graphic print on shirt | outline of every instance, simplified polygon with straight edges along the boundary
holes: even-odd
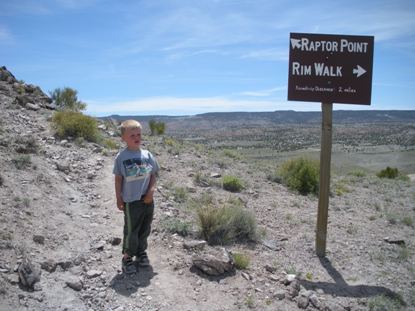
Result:
[[[153,167],[152,166],[149,162],[140,158],[132,158],[134,159],[130,159],[123,161],[123,163],[126,173],[126,181],[128,182],[145,179],[145,177],[151,173]]]

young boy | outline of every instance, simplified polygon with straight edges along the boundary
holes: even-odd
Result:
[[[141,124],[134,120],[128,120],[121,123],[121,138],[126,143],[127,147],[116,155],[113,171],[115,178],[115,189],[117,205],[117,209],[124,211],[124,235],[122,249],[123,256],[122,261],[122,271],[128,274],[136,273],[136,267],[132,259],[135,255],[135,261],[140,266],[149,266],[149,261],[146,253],[147,245],[147,239],[150,233],[154,209],[153,195],[156,188],[156,175],[159,169],[158,163],[150,152],[141,148]]]

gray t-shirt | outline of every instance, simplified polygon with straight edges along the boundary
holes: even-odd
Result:
[[[118,175],[123,177],[122,192],[122,197],[124,202],[132,202],[140,199],[147,192],[151,175],[156,174],[159,170],[159,166],[156,160],[148,150],[136,150],[136,151],[126,148],[118,153],[115,159],[113,171],[113,175]]]

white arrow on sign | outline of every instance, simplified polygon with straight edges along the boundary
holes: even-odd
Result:
[[[365,72],[366,74],[366,70],[361,67],[362,66],[357,65],[357,68],[353,69],[353,74],[357,74],[357,78],[364,74]]]
[[[301,48],[302,47],[300,43],[302,41],[299,39],[290,39],[291,41],[292,47],[293,49],[297,48]]]

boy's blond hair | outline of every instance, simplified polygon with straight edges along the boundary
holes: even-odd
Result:
[[[142,127],[140,123],[138,121],[134,120],[127,120],[122,122],[120,127],[121,135],[123,135],[126,131],[128,129],[138,129],[136,128],[142,129]]]

